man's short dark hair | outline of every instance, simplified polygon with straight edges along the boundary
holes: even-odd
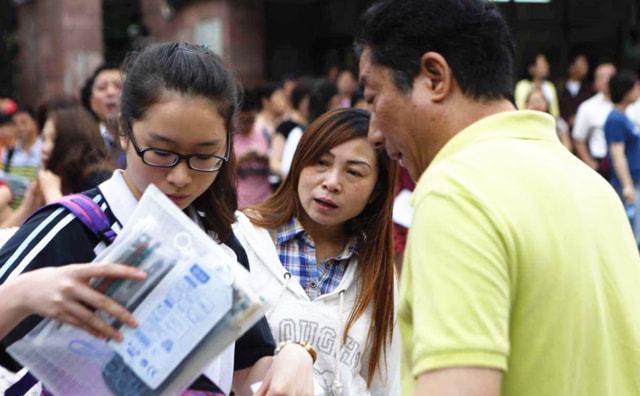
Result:
[[[282,84],[275,82],[269,81],[260,85],[254,89],[254,93],[256,94],[258,102],[258,109],[262,111],[262,99],[269,100],[275,91],[282,89]]]
[[[29,115],[35,122],[36,118],[36,114],[34,110],[31,106],[24,104],[19,104],[17,107],[16,111],[11,115],[14,116],[18,114],[25,113]]]
[[[587,63],[589,62],[589,58],[586,52],[584,51],[573,51],[569,53],[568,61],[568,65],[571,65],[575,63],[578,58],[583,57],[586,59]]]
[[[620,103],[624,98],[634,87],[638,80],[638,78],[636,74],[628,70],[624,70],[617,73],[609,79],[609,88],[611,100],[614,104]]]
[[[309,77],[299,79],[292,93],[291,98],[291,103],[293,108],[300,111],[300,106],[304,98],[310,96],[314,86],[314,79]]]
[[[13,124],[13,120],[11,115],[3,113],[0,112],[0,127],[10,124]]]
[[[360,19],[360,31],[356,39],[356,51],[360,54],[365,47],[370,49],[372,63],[389,68],[399,89],[406,92],[411,89],[414,79],[420,70],[420,58],[425,52],[433,51],[442,55],[447,61],[456,81],[464,93],[476,99],[499,99],[512,97],[514,45],[509,29],[496,6],[491,2],[479,0],[380,0],[371,6]]]
[[[242,93],[242,98],[240,106],[240,111],[244,112],[257,111],[259,107],[259,101],[257,95],[254,90],[247,88],[239,91]]]

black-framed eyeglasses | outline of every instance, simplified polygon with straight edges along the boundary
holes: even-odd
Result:
[[[196,171],[203,172],[215,172],[220,170],[225,163],[229,161],[230,151],[230,137],[228,133],[225,139],[227,139],[225,152],[225,156],[198,154],[185,155],[168,150],[149,147],[145,149],[140,149],[133,135],[132,127],[129,122],[126,122],[127,132],[136,153],[146,165],[154,167],[167,168],[173,168],[182,160],[186,161],[189,168]]]

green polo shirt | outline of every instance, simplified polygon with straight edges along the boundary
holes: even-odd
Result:
[[[412,396],[416,378],[427,371],[453,367],[487,367],[504,371],[502,390],[503,395],[616,395],[640,395],[640,259],[630,226],[619,198],[607,182],[565,149],[557,139],[553,118],[542,113],[527,111],[501,113],[482,119],[460,132],[443,147],[419,181],[413,196],[414,217],[406,248],[400,299],[399,316],[403,342],[403,392]]]

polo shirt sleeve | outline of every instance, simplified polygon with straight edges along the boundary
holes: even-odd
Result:
[[[410,332],[411,339],[402,341],[412,345],[408,363],[414,377],[431,370],[461,366],[484,367],[506,370],[509,348],[510,279],[506,257],[507,253],[494,222],[484,209],[473,199],[456,192],[436,192],[430,191],[415,203],[415,212],[406,252],[407,279],[403,279],[403,302],[408,305],[412,328]]]

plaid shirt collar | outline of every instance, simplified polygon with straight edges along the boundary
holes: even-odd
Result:
[[[276,241],[279,246],[295,238],[303,240],[307,245],[315,249],[315,244],[309,235],[308,235],[299,221],[294,215],[288,223],[278,228],[277,232]],[[342,252],[329,260],[334,261],[342,261],[351,259],[354,254],[357,254],[357,245],[356,238],[351,238],[345,246]]]

